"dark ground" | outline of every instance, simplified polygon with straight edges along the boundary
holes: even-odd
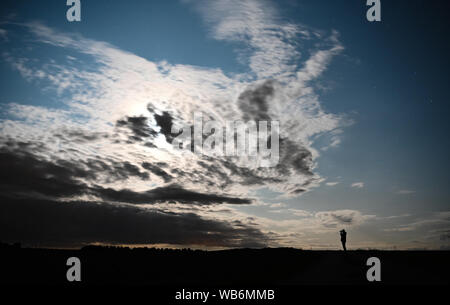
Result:
[[[366,278],[366,273],[369,268],[366,264],[367,259],[373,255],[381,260],[381,284],[449,284],[450,267],[448,251],[349,251],[345,253],[341,251],[313,251],[288,248],[244,249],[217,251],[202,251],[136,248],[136,249],[89,246],[79,250],[33,249],[10,246],[3,244],[0,248],[0,283],[22,283],[67,284],[66,273],[69,267],[65,265],[68,258],[74,256],[81,260],[81,285],[94,284],[181,285],[211,286],[216,285],[267,285],[330,284],[370,284]]]

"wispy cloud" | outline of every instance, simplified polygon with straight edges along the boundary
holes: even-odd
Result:
[[[325,227],[336,228],[340,226],[347,226],[358,225],[364,222],[365,220],[370,219],[376,217],[373,215],[362,215],[359,211],[351,210],[336,210],[338,211],[333,211],[319,212],[315,215]]]
[[[0,28],[0,39],[2,39],[4,41],[8,41],[8,32],[4,29]]]
[[[390,235],[385,238],[399,240],[399,243],[407,244],[409,248],[416,248],[418,247],[436,249],[437,246],[443,249],[448,249],[450,242],[449,234],[450,230],[450,212],[430,212],[413,215],[409,214],[388,217],[384,220],[380,220],[382,227],[384,227],[383,231]]]
[[[403,190],[399,190],[396,192],[397,194],[406,195],[415,193],[417,191],[412,190],[402,189]]]
[[[291,23],[281,22],[276,9],[270,1],[248,1],[226,0],[224,1],[194,1],[195,5],[212,29],[211,33],[215,39],[231,41],[244,43],[244,47],[240,50],[241,54],[240,59],[248,65],[258,78],[277,77],[286,75],[295,71],[296,67],[295,62],[300,56],[296,43],[300,37],[306,38],[310,36],[310,32],[300,26]]]
[[[355,182],[351,184],[351,187],[354,188],[363,188],[365,186],[364,182]]]

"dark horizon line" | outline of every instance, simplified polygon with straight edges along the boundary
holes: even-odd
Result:
[[[110,245],[87,245],[79,247],[70,248],[70,247],[50,247],[45,246],[41,247],[39,246],[35,247],[29,246],[22,247],[20,242],[11,243],[0,242],[0,249],[4,249],[6,248],[18,250],[46,250],[69,251],[105,250],[146,250],[155,251],[192,252],[213,252],[236,251],[240,251],[244,250],[249,251],[258,251],[283,250],[294,251],[317,252],[345,252],[340,249],[309,249],[290,247],[262,247],[258,248],[244,247],[240,247],[234,248],[228,247],[221,249],[214,249],[210,250],[205,248],[202,249],[186,247],[181,248],[138,246],[134,247],[132,246]],[[382,252],[450,252],[450,249],[428,249],[424,248],[412,249],[396,249],[359,248],[355,249],[347,249],[347,252],[360,252],[364,251],[369,252],[371,251]]]

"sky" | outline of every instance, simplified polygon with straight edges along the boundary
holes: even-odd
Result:
[[[43,1],[5,0],[0,5],[0,233],[0,240],[35,247],[79,247],[89,244],[184,247],[211,249],[243,247],[296,247],[306,249],[339,249],[339,229],[347,230],[348,249],[450,249],[450,219],[449,102],[449,4],[445,1],[381,1],[381,22],[367,22],[365,1],[300,1],[215,0],[151,1],[81,1],[81,22],[66,21],[67,1]],[[214,156],[174,149],[172,128],[192,125],[194,111],[217,122],[270,120],[280,122],[279,163],[273,167],[245,167],[238,157]]]

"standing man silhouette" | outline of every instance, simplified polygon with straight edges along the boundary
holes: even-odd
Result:
[[[346,251],[346,241],[347,231],[346,233],[345,229],[342,229],[340,232],[341,241],[344,251]]]

